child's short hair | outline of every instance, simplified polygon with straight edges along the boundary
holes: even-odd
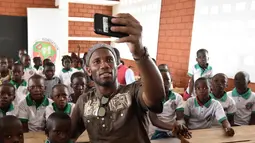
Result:
[[[158,67],[159,71],[162,72],[170,72],[167,64],[160,64]]]
[[[195,81],[195,87],[197,87],[199,82],[204,81],[206,82],[209,87],[209,82],[207,78],[203,77],[201,77],[199,78]]]
[[[71,56],[67,55],[64,55],[61,60],[63,64],[64,60],[69,59],[72,63],[72,59]]]
[[[64,84],[57,84],[52,87],[52,92],[53,90],[54,89],[60,87],[64,87],[68,89],[68,86]]]
[[[6,86],[12,88],[14,91],[15,94],[15,90],[16,90],[13,84],[9,83],[2,83],[0,86],[1,87]]]
[[[16,117],[12,115],[7,115],[1,118],[0,119],[0,132],[1,134],[6,131],[4,131],[5,126],[9,126],[12,125],[7,123],[11,123],[18,122],[21,124],[19,125],[22,125],[21,121]]]
[[[47,58],[43,60],[43,64],[44,66],[47,62],[51,62],[52,61],[48,58]]]
[[[46,62],[48,63],[45,63],[44,67],[55,67],[55,64],[51,62]]]
[[[17,62],[13,64],[13,67],[17,66],[21,66],[24,70],[24,67],[22,63]]]
[[[60,120],[65,120],[71,122],[71,119],[66,113],[62,112],[55,112],[51,114],[48,118],[46,122],[46,134],[53,128],[52,124],[53,126],[54,122],[58,122]]]
[[[249,73],[248,73],[244,71],[240,71],[236,73],[234,77],[235,80],[237,76],[241,74],[243,74],[244,75],[246,80],[249,82],[250,82],[250,77]]]
[[[213,80],[216,76],[220,76],[219,75],[226,77],[224,78],[228,78],[226,74],[222,73],[219,73],[215,74],[212,78]]]
[[[72,74],[71,77],[71,82],[73,82],[73,79],[78,77],[85,78],[86,82],[90,81],[89,80],[88,78],[89,78],[87,74],[87,73],[80,72],[76,72]]]
[[[197,57],[199,53],[208,53],[208,50],[204,49],[199,49],[196,54],[197,54]]]
[[[35,74],[29,78],[28,82],[29,84],[30,80],[39,80],[43,79],[44,81],[44,77],[40,76],[42,75]]]

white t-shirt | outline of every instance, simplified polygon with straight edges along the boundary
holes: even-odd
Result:
[[[20,102],[19,106],[19,110],[18,117],[22,122],[28,122],[28,125],[29,131],[37,132],[46,130],[45,129],[45,125],[46,121],[44,114],[45,116],[45,110],[48,105],[52,104],[53,101],[45,96],[45,97],[42,103],[39,107],[36,107],[35,103],[34,102],[31,98],[29,94],[24,100]]]
[[[217,98],[211,93],[210,96],[214,99],[220,102],[225,112],[225,114],[229,114],[230,115],[235,113],[237,109],[236,110],[236,106],[235,102],[231,96],[228,96],[226,92],[225,93],[222,98],[219,99]]]
[[[255,113],[255,93],[250,90],[252,89],[250,89],[245,93],[241,95],[237,92],[235,88],[233,90],[228,92],[228,96],[232,97],[234,100],[235,101],[237,110],[234,116],[234,123],[237,125],[249,125],[250,120],[251,118],[251,114],[254,113]]]
[[[24,68],[24,73],[23,78],[27,83],[29,79],[29,78],[35,74],[36,74],[36,73],[35,69],[31,67],[26,67],[28,68]]]
[[[18,112],[16,105],[15,107],[13,103],[12,102],[7,112],[6,113],[4,112],[0,109],[0,118],[5,117],[3,116],[10,115],[17,116]]]
[[[60,79],[62,84],[66,84],[64,85],[68,86],[69,92],[72,93],[73,93],[73,89],[71,87],[71,75],[76,72],[77,72],[77,70],[73,68],[71,68],[71,69],[67,71],[68,70],[63,69],[60,71],[59,76]]]
[[[187,100],[184,110],[184,113],[187,118],[189,118],[189,123],[187,123],[189,129],[201,129],[210,128],[212,125],[215,119],[220,123],[225,120],[227,119],[227,118],[224,112],[223,108],[219,102],[220,101],[215,100],[211,98],[208,102],[203,105],[199,105],[198,101],[197,101],[196,97],[192,97]]]
[[[45,114],[46,120],[47,120],[49,116],[53,113],[57,111],[59,111],[55,103],[53,101],[53,103],[46,107],[46,111]],[[67,103],[66,108],[65,106],[64,113],[65,113],[71,117],[73,110],[75,106],[75,104],[71,103]]]
[[[20,102],[25,99],[28,93],[27,87],[27,83],[24,79],[23,81],[19,86],[18,83],[14,82],[16,81],[11,80],[10,82],[13,86],[14,84],[15,90],[15,95],[14,104],[15,106],[19,105]]]
[[[190,70],[189,68],[188,74],[191,78],[193,75],[194,81],[195,84],[195,81],[201,77],[203,77],[208,78],[208,79],[213,77],[213,72],[212,67],[208,65],[206,69],[201,68],[199,65],[199,64],[194,65]],[[190,94],[189,91],[189,86],[186,91],[186,92]],[[194,96],[195,95],[194,92],[196,90],[193,90],[193,93],[190,95]]]
[[[44,77],[45,75],[43,73],[43,68],[44,70],[43,66],[40,66],[38,69],[38,71],[34,66],[33,68],[36,73],[36,74],[40,75]]]
[[[170,92],[168,96],[169,96],[169,98],[168,100],[163,102],[163,112],[159,114],[157,114],[158,119],[164,122],[169,124],[173,124],[176,120],[176,111],[181,110],[179,111],[183,111],[184,110],[183,99],[181,95],[177,93],[173,92]],[[156,130],[163,131],[167,131],[154,126],[150,123],[149,130],[149,136],[151,136],[155,131]]]

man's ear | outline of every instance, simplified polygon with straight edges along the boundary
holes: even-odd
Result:
[[[86,70],[89,76],[92,76],[91,68],[90,67],[86,67]]]

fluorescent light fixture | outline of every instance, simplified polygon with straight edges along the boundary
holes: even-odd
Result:
[[[71,3],[77,3],[88,4],[97,5],[101,5],[112,6],[117,5],[121,2],[118,1],[108,0],[67,0]]]
[[[114,41],[118,38],[112,38],[114,37],[108,38],[94,37],[68,37],[68,40],[81,41]]]
[[[92,18],[76,17],[68,17],[68,20],[71,21],[84,22],[94,22],[94,19]]]

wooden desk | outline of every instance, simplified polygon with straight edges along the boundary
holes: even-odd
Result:
[[[187,140],[191,143],[255,143],[255,126],[240,126],[238,127],[233,127],[235,131],[235,136],[233,137],[229,137],[225,136],[224,131],[221,129],[223,128],[216,128],[197,130],[193,130],[192,133],[192,139]],[[179,142],[177,138],[176,140],[170,139],[161,139],[163,140],[150,141],[153,143],[180,143],[180,139]]]
[[[28,132],[30,133],[25,133],[24,136],[24,142],[27,143],[45,143],[45,142],[47,138],[45,134],[43,133],[45,132]],[[77,143],[79,142],[86,143],[84,142],[89,142],[89,138],[87,133],[86,131],[78,138]]]

